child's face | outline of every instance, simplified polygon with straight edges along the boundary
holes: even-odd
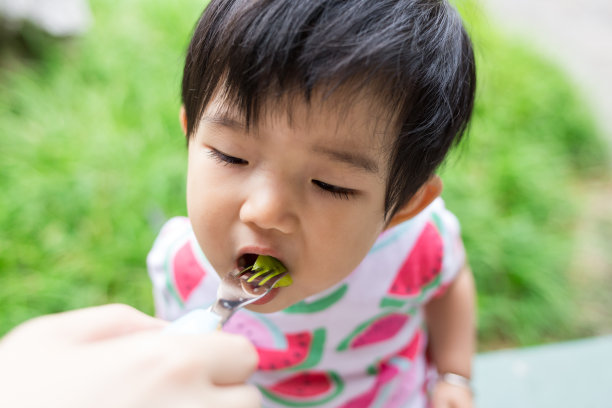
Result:
[[[214,99],[207,107],[199,125],[189,144],[187,192],[188,213],[198,241],[206,256],[221,277],[237,269],[244,253],[270,255],[279,259],[289,270],[294,284],[279,290],[264,304],[249,306],[254,310],[262,312],[278,311],[334,285],[350,274],[365,256],[384,227],[384,203],[388,166],[388,154],[385,148],[392,140],[392,129],[367,99],[354,101],[350,109],[337,109],[338,104],[347,101],[338,94],[325,101],[315,97],[310,105],[294,100],[289,116],[285,107],[262,114],[256,127],[247,132],[243,125],[243,116],[222,107],[221,99]]]

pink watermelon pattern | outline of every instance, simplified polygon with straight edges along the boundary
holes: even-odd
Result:
[[[385,393],[381,390],[398,375],[399,371],[395,366],[387,363],[382,363],[380,366],[379,373],[377,377],[375,385],[371,389],[341,406],[340,408],[363,408],[372,406],[374,402],[380,403],[383,398]]]
[[[363,323],[359,326],[346,338],[340,343],[336,350],[340,351],[358,348],[382,342],[392,338],[403,328],[410,318],[409,314],[399,313],[392,313],[377,316]]]
[[[373,373],[378,373],[376,382],[372,388],[365,393],[344,404],[341,408],[360,408],[374,406],[380,406],[390,398],[397,399],[403,399],[404,395],[395,395],[391,396],[386,392],[385,388],[391,385],[392,380],[398,379],[400,374],[404,377],[410,377],[411,364],[422,350],[425,345],[423,332],[418,330],[407,346],[401,350],[395,355],[387,360],[380,362],[376,368],[372,367]]]
[[[328,402],[335,398],[342,392],[344,385],[340,377],[334,372],[306,371],[295,375],[281,381],[268,388],[260,387],[262,394],[267,398],[281,404],[294,407],[314,407]]]
[[[179,297],[182,302],[186,302],[193,291],[207,274],[197,259],[192,246],[192,241],[188,240],[177,250],[171,261],[171,275],[174,282],[174,286]]]
[[[293,370],[300,370],[312,368],[320,361],[323,353],[323,348],[325,341],[325,330],[321,328],[311,332],[302,332],[294,334],[290,334],[286,335],[287,345],[286,349],[275,349],[257,348],[259,359],[259,363],[258,368],[265,371],[270,370],[278,370],[291,368]]]
[[[326,337],[326,331],[322,327],[311,332],[306,331],[284,334],[268,319],[261,315],[243,310],[236,313],[224,327],[224,331],[246,336],[255,346],[259,356],[259,362],[258,369],[264,371],[289,369],[294,370],[305,370],[314,367],[322,358]]]
[[[242,335],[248,338],[257,349],[285,349],[288,347],[287,340],[282,331],[274,324],[262,315],[246,310],[239,310],[234,315],[224,326],[223,330],[227,332]]]
[[[409,254],[400,268],[393,282],[387,292],[387,296],[381,301],[381,306],[402,306],[406,300],[419,296],[425,291],[439,282],[439,276],[442,268],[443,252],[443,241],[434,223],[431,222],[426,225]]]
[[[423,389],[426,378],[427,363],[425,353],[427,338],[420,308],[424,302],[446,290],[451,273],[462,261],[462,248],[442,245],[455,238],[453,229],[437,222],[433,213],[430,223],[414,225],[417,229],[393,230],[398,236],[388,237],[373,256],[390,261],[365,263],[375,274],[382,265],[395,265],[373,294],[378,301],[359,312],[354,306],[363,300],[358,287],[363,281],[350,278],[325,292],[278,313],[260,314],[244,309],[237,312],[223,329],[246,336],[256,347],[259,357],[259,366],[251,381],[259,387],[264,398],[264,406],[359,408],[374,407],[401,408],[414,398],[426,400]],[[151,258],[151,269],[157,291],[162,291],[161,300],[167,303],[166,314],[171,317],[189,301],[189,306],[209,304],[219,281],[198,246],[190,229],[177,224],[172,235],[164,235],[163,244]]]
[[[410,361],[414,361],[419,354],[424,350],[425,346],[425,336],[422,330],[417,330],[415,334],[408,345],[397,354],[398,357],[406,359]]]

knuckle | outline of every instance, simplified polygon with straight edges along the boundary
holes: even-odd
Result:
[[[1,339],[4,344],[9,343],[13,341],[13,340],[18,341],[22,338],[28,338],[28,336],[32,337],[32,333],[36,333],[41,331],[41,326],[47,325],[47,320],[42,317],[37,317],[22,323],[14,328]]]
[[[194,371],[194,359],[191,353],[187,349],[183,348],[175,348],[167,353],[165,360],[165,365],[167,372],[176,374],[177,375],[187,375],[189,373]]]
[[[143,364],[152,368],[154,372],[169,381],[174,381],[179,378],[186,379],[198,373],[197,359],[194,358],[193,349],[188,342],[182,341],[184,339],[166,338],[163,335],[149,341],[149,346],[143,354]]]
[[[233,351],[243,359],[245,366],[252,370],[255,370],[257,366],[259,358],[256,349],[252,343],[245,337],[241,336],[232,336],[232,341],[230,346]]]
[[[124,304],[116,303],[112,303],[114,304],[109,304],[101,306],[100,305],[100,309],[110,314],[117,315],[115,316],[134,315],[139,314],[139,312],[134,308],[128,305]]]
[[[136,329],[145,327],[149,322],[150,317],[136,309],[126,304],[120,304],[112,304],[101,306],[99,310],[102,320],[118,329],[121,328],[128,332]]]
[[[9,338],[36,338],[39,336],[43,336],[48,337],[54,335],[58,329],[58,325],[57,323],[62,321],[63,314],[57,313],[59,314],[52,314],[35,317],[22,323],[13,329],[6,337]]]

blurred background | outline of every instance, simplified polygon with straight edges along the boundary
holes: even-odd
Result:
[[[185,215],[186,145],[178,123],[179,89],[184,53],[194,24],[204,5],[205,0],[56,1],[0,0],[0,289],[0,335],[32,316],[111,302],[127,303],[151,314],[154,308],[144,259],[162,223],[171,216]],[[464,238],[478,287],[479,351],[523,347],[612,334],[612,179],[611,174],[612,124],[612,7],[607,0],[570,1],[523,0],[456,0],[474,40],[478,62],[479,87],[474,118],[465,143],[453,153],[441,171],[445,184],[444,199],[462,222]]]

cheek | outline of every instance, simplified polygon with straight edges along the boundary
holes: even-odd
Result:
[[[188,215],[199,243],[203,250],[213,245],[217,251],[219,243],[227,241],[223,235],[228,233],[230,223],[235,210],[232,198],[236,196],[230,191],[233,184],[220,182],[219,170],[215,164],[207,163],[205,159],[196,160],[190,155],[187,178],[187,207]]]
[[[358,217],[348,217],[342,222],[335,223],[333,227],[322,225],[310,234],[312,238],[314,259],[318,259],[320,274],[316,277],[321,285],[330,286],[340,281],[350,274],[359,264],[367,254],[383,229],[382,215],[378,218],[365,219]]]
[[[200,151],[190,151],[189,156],[187,178],[187,204],[189,215],[192,220],[196,220],[201,217],[212,218],[222,215],[225,208],[227,208],[227,202],[232,196],[231,188],[235,183],[223,182],[223,173],[217,164]]]
[[[345,232],[339,239],[338,244],[339,254],[345,261],[353,269],[357,266],[369,251],[382,230],[381,223],[376,223],[372,222],[368,224],[362,221],[355,221]]]

